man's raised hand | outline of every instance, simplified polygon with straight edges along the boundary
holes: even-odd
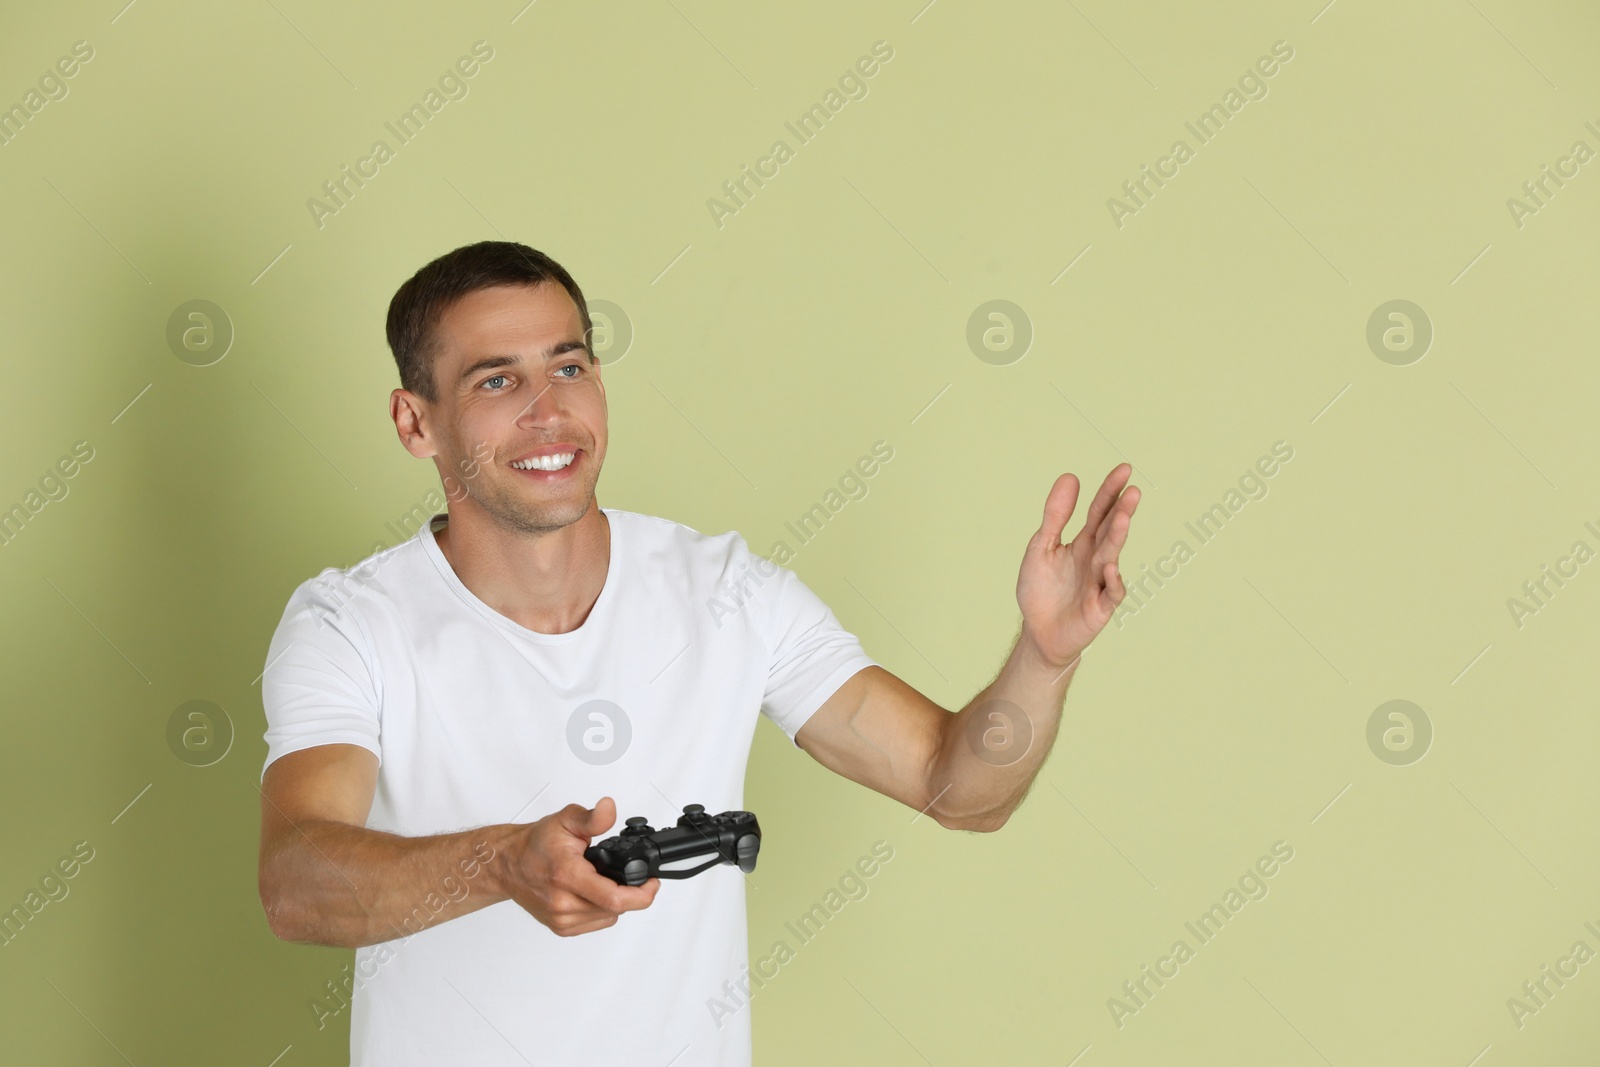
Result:
[[[1125,542],[1141,494],[1136,486],[1125,487],[1133,468],[1124,462],[1110,472],[1091,503],[1083,528],[1073,540],[1062,545],[1061,537],[1078,501],[1079,480],[1070,472],[1057,478],[1047,498],[1041,526],[1031,539],[1023,555],[1017,586],[1017,600],[1023,616],[1023,636],[1047,664],[1065,671],[1100,632],[1126,594],[1118,567],[1118,555]]]

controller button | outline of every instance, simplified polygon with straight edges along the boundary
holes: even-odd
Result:
[[[627,862],[623,868],[623,873],[626,883],[631,886],[641,886],[648,878],[649,872],[647,863],[641,859],[635,859]]]

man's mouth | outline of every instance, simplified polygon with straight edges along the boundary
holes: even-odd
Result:
[[[574,462],[577,455],[576,451],[568,451],[531,456],[521,460],[514,461],[510,464],[514,469],[529,471],[556,471],[564,469]]]
[[[532,482],[565,482],[566,478],[572,478],[574,470],[578,470],[578,457],[582,452],[581,448],[569,448],[565,451],[551,451],[510,461],[510,468]]]

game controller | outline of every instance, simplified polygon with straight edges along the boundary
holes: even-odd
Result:
[[[620,884],[639,887],[650,878],[687,879],[720,864],[736,865],[747,874],[755,869],[762,835],[756,817],[748,811],[730,811],[714,816],[706,814],[702,804],[686,805],[675,827],[654,830],[641,815],[628,818],[620,834],[605,839],[587,848],[584,855],[601,874]],[[713,856],[706,863],[690,868],[664,869],[664,864],[705,855]]]

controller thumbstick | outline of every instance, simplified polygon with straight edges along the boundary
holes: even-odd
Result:
[[[626,827],[633,828],[643,827],[647,825],[647,818],[642,816],[634,816],[626,819],[625,822]]]
[[[697,815],[702,814],[705,810],[704,806],[700,804],[690,804],[683,808],[684,813],[690,815]]]

